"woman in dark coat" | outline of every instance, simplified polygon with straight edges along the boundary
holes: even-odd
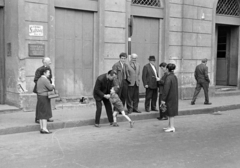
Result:
[[[37,117],[40,121],[40,133],[44,134],[48,134],[52,133],[47,129],[47,119],[51,118],[52,116],[52,112],[50,99],[48,97],[48,91],[52,91],[55,88],[53,84],[52,85],[48,79],[48,78],[50,74],[50,70],[48,68],[44,68],[42,76],[38,79],[37,84],[37,97],[38,95],[37,104],[37,109],[36,107],[37,113]]]
[[[178,115],[178,81],[176,76],[175,76],[173,71],[174,71],[176,67],[175,64],[173,64],[169,63],[167,66],[168,74],[165,81],[163,91],[161,105],[166,105],[167,109],[165,113],[169,118],[169,124],[167,128],[164,128],[164,131],[167,132],[175,132],[174,123],[174,116]]]

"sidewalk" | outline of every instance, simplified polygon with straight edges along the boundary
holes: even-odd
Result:
[[[94,125],[94,121],[96,108],[94,103],[90,103],[85,105],[78,103],[68,103],[70,104],[57,105],[57,109],[53,111],[53,115],[54,123],[48,123],[48,127],[50,130],[57,129],[75,127],[90,125]],[[190,105],[190,100],[179,100],[179,115],[201,114],[206,113],[210,113],[235,109],[240,109],[240,96],[226,96],[224,97],[211,97],[210,99],[213,105],[203,105],[204,99],[202,98],[198,98],[195,105]],[[14,111],[10,113],[8,112],[3,112],[4,110],[0,108],[0,135],[17,133],[35,131],[39,131],[39,124],[34,123],[35,112],[30,112]],[[139,120],[150,119],[158,117],[158,112],[150,112],[148,113],[144,111],[144,100],[141,100],[139,104],[139,109],[143,113],[134,113],[130,114],[130,118],[134,120]],[[103,107],[100,124],[104,124],[108,123],[104,105]],[[119,122],[126,120],[119,116]],[[10,107],[6,107],[9,111]]]

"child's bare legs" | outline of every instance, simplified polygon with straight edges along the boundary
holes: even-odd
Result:
[[[115,124],[117,121],[117,116],[118,112],[116,111],[114,111],[113,114],[113,120]]]
[[[125,113],[125,111],[123,111],[121,112],[124,117],[130,122],[130,127],[133,128],[134,123]]]
[[[114,121],[113,125],[114,127],[118,127],[117,121],[117,117],[118,113],[119,112],[115,111],[113,113],[113,121]]]
[[[121,111],[123,117],[124,116],[130,123],[131,119],[125,114],[125,111]]]

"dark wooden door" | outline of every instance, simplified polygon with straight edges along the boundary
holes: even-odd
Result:
[[[138,56],[138,62],[140,63],[141,67],[141,75],[140,77],[141,81],[142,81],[142,72],[143,66],[147,64],[149,62],[148,59],[150,55],[154,55],[156,59],[155,63],[158,71],[159,57],[159,27],[160,21],[159,19],[144,17],[135,17],[134,15],[134,19],[133,32],[131,46],[131,51],[132,53],[136,53]],[[145,91],[144,86],[143,88],[143,83],[141,82],[140,89],[139,93],[144,93]]]
[[[238,40],[239,27],[237,26],[218,26],[218,32],[217,59],[216,80],[216,84],[219,85],[224,85],[228,86],[229,85],[233,86],[237,86],[238,72],[238,46],[239,38]]]
[[[56,48],[55,65],[56,85],[62,97],[77,96],[85,96],[92,95],[93,81],[93,41],[94,15],[92,12],[88,12],[75,10],[60,9],[56,8]]]

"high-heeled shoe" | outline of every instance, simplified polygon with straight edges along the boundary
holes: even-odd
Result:
[[[43,134],[51,134],[53,132],[50,131],[40,130],[40,133]]]
[[[165,130],[163,131],[165,132],[175,132],[175,128],[169,128]]]

